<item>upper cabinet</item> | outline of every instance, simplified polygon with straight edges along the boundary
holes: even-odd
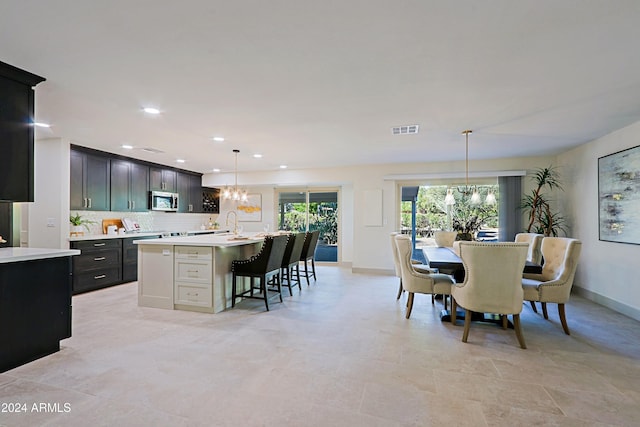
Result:
[[[75,150],[71,150],[70,157],[70,209],[107,211],[110,210],[110,158]]]
[[[131,161],[119,159],[111,159],[111,186],[110,190],[111,194],[111,211],[148,211],[149,168],[148,166]]]
[[[177,187],[179,195],[178,212],[193,213],[202,213],[201,178],[201,175],[190,174],[179,172],[177,175]]]
[[[149,174],[150,186],[150,190],[156,190],[177,193],[177,171],[169,169],[164,169],[155,167],[151,167]]]
[[[35,103],[33,87],[45,80],[44,78],[4,63],[0,61],[0,141],[2,145],[4,161],[0,170],[0,201],[34,202],[34,137],[33,120]]]

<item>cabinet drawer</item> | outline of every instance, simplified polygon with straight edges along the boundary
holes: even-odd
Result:
[[[84,251],[73,259],[74,272],[76,273],[90,270],[116,266],[120,266],[121,261],[119,249],[105,249],[107,250],[88,251]]]
[[[104,249],[112,249],[110,248],[121,249],[121,239],[105,239],[103,240],[97,240],[77,241],[71,242],[71,249],[79,249],[83,251],[88,250],[97,249],[95,250]]]
[[[174,304],[190,305],[204,307],[212,307],[211,287],[207,286],[203,287],[185,283],[176,283],[175,292],[175,299]]]
[[[211,281],[212,272],[211,271],[211,262],[206,261],[176,260],[175,267],[175,281],[185,281],[197,283],[209,284]]]
[[[121,270],[119,266],[116,267],[89,271],[78,274],[74,274],[73,279],[73,290],[74,294],[80,292],[97,289],[121,282]]]
[[[180,246],[175,246],[175,258],[180,259],[193,259],[212,260],[212,247]]]

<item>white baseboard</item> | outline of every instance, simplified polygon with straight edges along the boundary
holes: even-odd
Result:
[[[617,301],[580,287],[574,286],[571,291],[578,295],[596,303],[611,309],[617,312],[639,321],[640,321],[640,310],[621,303]]]

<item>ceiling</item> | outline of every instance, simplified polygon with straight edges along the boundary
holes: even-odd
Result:
[[[383,163],[464,160],[464,129],[473,129],[469,142],[471,159],[553,155],[640,120],[640,2],[636,0],[457,0],[357,0],[339,1],[279,0],[91,1],[7,0],[0,7],[0,60],[47,78],[36,89],[36,120],[52,124],[50,129],[37,128],[36,138],[61,137],[81,145],[205,173],[214,169],[233,170],[233,149],[239,149],[238,170],[274,170],[284,163],[291,169]],[[392,136],[391,126],[420,124],[419,134]],[[156,106],[162,113],[154,117],[140,111],[143,106]],[[149,154],[140,148],[155,148],[165,153]],[[210,140],[214,136],[225,136],[223,143]],[[124,151],[121,144],[134,145],[134,150]],[[174,162],[178,157],[187,160],[182,166]]]

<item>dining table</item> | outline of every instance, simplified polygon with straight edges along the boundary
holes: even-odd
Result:
[[[465,274],[464,265],[462,259],[454,252],[453,248],[432,246],[426,246],[421,249],[428,265],[432,268],[437,268],[440,273],[450,274],[458,284],[464,282]],[[502,323],[500,316],[489,313],[473,313],[472,321],[480,321],[494,323]],[[523,273],[529,273],[538,274],[542,272],[542,265],[534,263],[530,261],[526,261],[523,271]],[[440,314],[441,321],[451,321],[451,311],[444,309]],[[457,310],[455,318],[464,320],[464,311]],[[512,327],[509,321],[509,327]]]

